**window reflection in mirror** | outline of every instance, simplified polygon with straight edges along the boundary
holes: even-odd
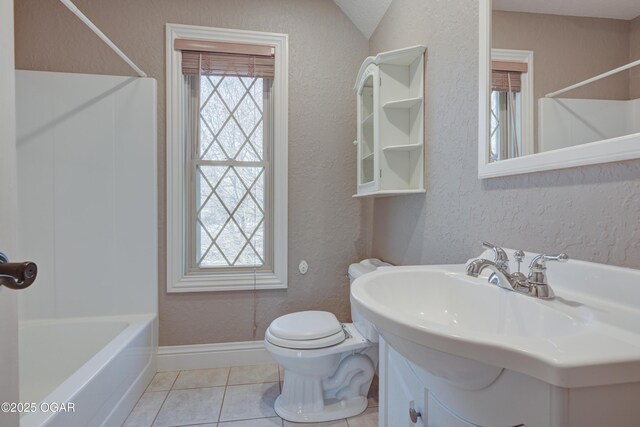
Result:
[[[488,154],[489,162],[508,159],[640,133],[640,64],[585,84],[580,84],[604,73],[632,64],[640,59],[640,1],[635,5],[617,0],[612,1],[598,11],[575,5],[553,6],[551,2],[532,1],[525,3],[512,0],[493,0],[491,74]]]
[[[532,100],[529,87],[532,61],[532,52],[494,49],[492,53],[490,111],[490,140],[489,161],[494,162],[500,160],[518,157],[530,152],[531,140],[532,136],[526,132],[532,126],[530,114]]]

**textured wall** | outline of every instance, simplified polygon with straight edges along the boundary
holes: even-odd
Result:
[[[253,308],[255,302],[258,325],[256,337],[260,339],[271,320],[283,313],[313,308],[331,310],[344,320],[349,318],[348,280],[345,275],[348,264],[370,254],[370,214],[367,203],[350,198],[355,191],[355,151],[351,143],[355,137],[355,97],[351,89],[358,68],[368,53],[368,42],[331,0],[183,0],[108,1],[78,0],[76,5],[147,73],[158,80],[159,208],[159,277],[160,345],[171,345],[251,340],[253,336]],[[165,65],[164,26],[166,22],[289,33],[290,37],[289,90],[289,289],[284,291],[259,291],[256,296],[249,292],[166,294],[166,272],[164,268],[166,248],[165,195]],[[56,0],[16,0],[16,65],[18,69],[28,69],[107,74],[132,74],[127,66],[118,58]],[[306,259],[311,266],[307,275],[302,277],[296,270],[300,259]]]
[[[474,0],[441,1],[431,0],[394,0],[370,41],[371,53],[423,43],[427,46],[425,148],[426,195],[403,196],[374,200],[373,255],[400,264],[461,263],[481,252],[480,242],[485,239],[501,245],[536,251],[566,250],[574,258],[640,268],[640,160],[591,166],[480,181],[477,177],[478,75],[478,2]]]
[[[640,16],[638,16],[630,23],[630,61],[634,61],[640,59]],[[630,70],[630,99],[640,98],[640,67],[636,67]]]
[[[514,12],[494,11],[492,18],[492,44],[493,48],[531,50],[534,54],[534,139],[537,142],[538,126],[538,99],[549,93],[626,64],[629,58],[629,22],[624,20],[589,18]],[[629,72],[624,72],[561,95],[568,98],[612,99],[625,100],[629,99]]]

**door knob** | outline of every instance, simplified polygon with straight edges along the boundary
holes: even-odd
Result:
[[[410,402],[409,415],[410,421],[414,424],[418,423],[418,418],[422,418],[422,414],[415,409],[415,403],[416,402],[412,401]]]
[[[0,286],[5,286],[11,289],[18,290],[29,287],[35,281],[37,274],[37,266],[34,262],[11,263],[8,258],[4,253],[0,252]]]

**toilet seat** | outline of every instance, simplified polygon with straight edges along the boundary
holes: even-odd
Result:
[[[264,338],[271,343],[280,347],[295,349],[315,349],[334,346],[343,342],[347,338],[342,326],[335,316],[331,313],[323,311],[306,311],[288,314],[280,317],[273,321],[267,330]]]
[[[331,336],[313,340],[288,340],[276,337],[268,330],[266,330],[265,339],[270,343],[277,346],[290,349],[305,350],[311,350],[334,346],[343,342],[347,338],[343,330]]]
[[[329,355],[355,351],[359,352],[376,344],[370,342],[362,336],[352,323],[343,324],[346,339],[339,343],[331,346],[305,349],[293,348],[282,345],[277,345],[271,342],[268,337],[270,335],[268,331],[265,337],[265,348],[272,354],[289,358],[294,358],[298,360],[315,359],[319,357],[324,357]],[[287,343],[287,345],[295,345],[297,342]]]

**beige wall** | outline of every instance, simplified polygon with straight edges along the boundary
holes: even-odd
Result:
[[[629,34],[630,22],[622,20],[497,11],[492,14],[493,48],[532,50],[534,54],[534,95],[536,100],[547,93],[555,91],[625,64],[629,62]],[[625,72],[564,94],[563,96],[573,98],[612,99],[626,100],[629,96],[629,75]]]
[[[630,29],[630,61],[634,61],[640,59],[640,16],[639,16],[632,21],[631,20]],[[640,98],[640,67],[636,67],[630,70],[630,99]]]
[[[481,181],[477,180],[477,32],[478,9],[476,0],[439,1],[394,0],[369,44],[330,0],[206,0],[108,1],[77,0],[77,5],[158,82],[159,135],[160,257],[162,266],[165,257],[164,182],[164,22],[170,22],[283,32],[290,33],[290,127],[289,290],[257,292],[258,339],[271,319],[282,313],[311,308],[328,309],[348,319],[348,282],[345,276],[347,264],[371,253],[398,264],[463,262],[480,252],[480,240],[536,251],[564,249],[576,258],[640,268],[640,160]],[[353,201],[350,196],[355,192],[355,153],[349,142],[355,138],[355,100],[350,87],[360,64],[367,54],[420,43],[429,46],[426,77],[426,195],[404,196],[365,202]],[[54,0],[16,0],[17,68],[112,74],[131,74],[127,67]],[[166,295],[165,270],[160,266],[160,344],[165,345],[252,340],[253,295],[249,292]],[[303,258],[311,264],[307,276],[297,274],[297,263]],[[372,225],[369,204],[374,203]],[[373,228],[373,249],[369,244]]]
[[[166,295],[165,244],[165,67],[164,24],[168,22],[288,33],[290,37],[289,90],[289,289],[285,291],[260,291],[255,299],[258,327],[255,337],[259,340],[271,320],[284,313],[312,308],[331,310],[343,321],[349,318],[348,282],[346,275],[347,265],[370,253],[370,214],[365,203],[351,199],[355,189],[355,151],[351,142],[355,137],[355,97],[351,88],[359,66],[368,53],[368,42],[331,0],[190,0],[102,1],[76,0],[77,6],[147,73],[158,80],[159,208],[159,237],[160,281],[159,285],[160,345],[170,345],[253,340],[253,296],[251,292],[204,293]],[[131,74],[129,68],[56,0],[16,0],[16,67],[22,69],[109,74]],[[296,271],[300,259],[306,259],[311,267],[304,277]]]
[[[538,122],[538,100],[547,94],[623,65],[629,62],[630,26],[628,21],[621,20],[498,11],[492,13],[492,48],[529,50],[534,52],[534,138],[537,148]],[[570,98],[605,99],[614,99],[625,100],[629,99],[629,72],[624,72],[561,95]]]
[[[481,252],[480,242],[485,239],[501,245],[535,251],[565,251],[575,258],[636,268],[640,268],[640,164],[639,160],[484,180],[477,179],[478,75],[478,0],[437,1],[431,0],[394,0],[371,40],[371,53],[423,43],[429,48],[426,70],[425,170],[427,195],[402,196],[374,200],[373,255],[400,264],[462,263]]]

